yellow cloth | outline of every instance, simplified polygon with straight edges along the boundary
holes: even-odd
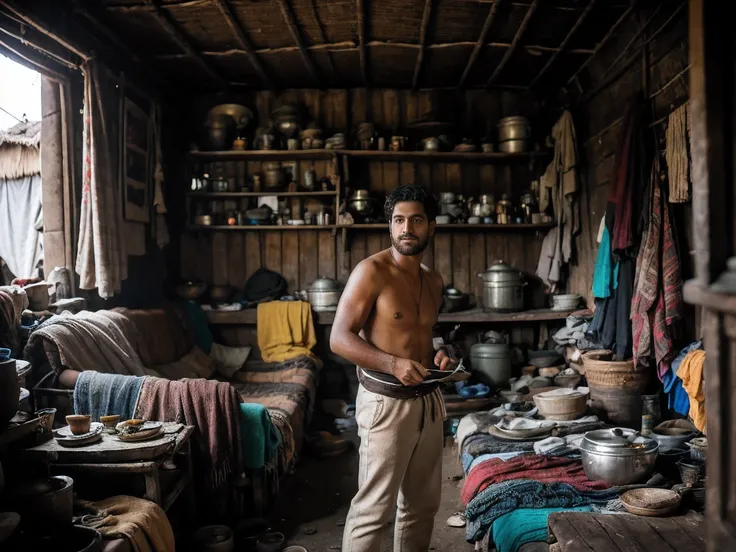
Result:
[[[175,552],[175,541],[173,531],[166,515],[162,509],[156,504],[147,500],[129,496],[115,496],[100,501],[83,503],[83,507],[95,513],[82,521],[85,525],[95,528],[106,538],[127,538],[135,552]]]
[[[312,318],[311,303],[299,301],[272,301],[272,302],[258,304],[257,317],[257,329],[258,343],[264,362],[283,362],[301,356],[308,356],[314,359],[317,363],[321,364],[319,360],[310,350],[316,345],[316,335]]]
[[[687,354],[680,366],[677,372],[677,376],[682,380],[684,389],[690,398],[690,403],[689,416],[698,430],[706,434],[705,396],[704,392],[703,373],[705,357],[705,351],[701,350],[694,350]]]

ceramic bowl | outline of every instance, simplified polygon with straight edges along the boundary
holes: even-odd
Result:
[[[121,415],[108,415],[106,416],[101,416],[100,420],[103,424],[106,432],[111,433],[117,433],[116,426],[120,421]]]
[[[91,416],[87,415],[68,415],[65,419],[70,428],[70,431],[75,435],[82,435],[90,431],[91,421]]]
[[[35,415],[42,419],[40,426],[43,433],[49,433],[52,431],[56,413],[58,409],[54,408],[47,408],[36,411]]]
[[[268,532],[258,539],[256,546],[257,548],[257,552],[282,552],[285,541],[285,538],[283,534],[278,532]]]

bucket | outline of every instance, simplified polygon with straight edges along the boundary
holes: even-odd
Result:
[[[496,388],[508,388],[511,375],[511,358],[507,343],[479,343],[471,346],[470,357],[471,369],[483,383]]]

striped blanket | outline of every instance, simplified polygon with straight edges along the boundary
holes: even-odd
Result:
[[[318,376],[318,366],[310,357],[299,357],[283,363],[269,363],[254,361],[248,361],[245,369],[236,373],[231,383],[239,392],[244,402],[259,403],[267,408],[274,424],[281,433],[282,439],[280,464],[283,471],[292,471],[304,439],[304,431],[308,423],[315,404]]]

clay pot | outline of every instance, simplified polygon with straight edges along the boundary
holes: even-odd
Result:
[[[47,535],[72,525],[73,505],[73,480],[66,476],[55,476],[47,478],[37,479],[21,483],[11,490],[11,499],[21,517],[21,525],[30,533],[40,535]]]
[[[75,435],[82,435],[90,431],[91,423],[91,415],[68,415],[65,419],[70,428],[70,431]]]
[[[18,409],[20,393],[20,386],[16,369],[16,362],[14,358],[8,360],[0,361],[0,432],[4,431],[9,421],[16,413]]]
[[[100,420],[104,426],[106,433],[117,433],[116,427],[120,420],[120,415],[108,415],[106,416],[101,416]]]

